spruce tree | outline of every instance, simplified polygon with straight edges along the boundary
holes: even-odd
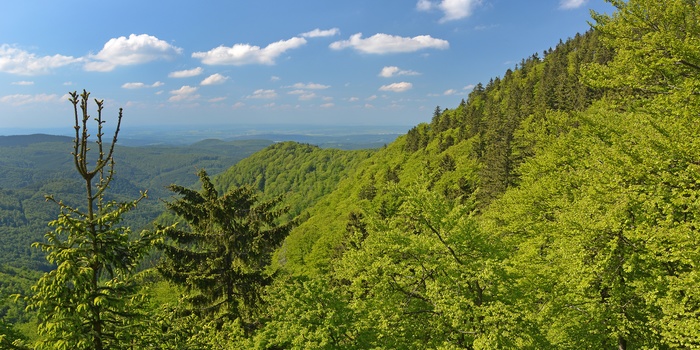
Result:
[[[103,100],[96,100],[98,117],[93,119],[97,122],[97,155],[90,156],[88,122],[91,118],[88,112],[89,93],[84,90],[80,96],[76,91],[70,94],[70,100],[74,107],[75,133],[73,156],[75,166],[85,185],[86,203],[81,207],[74,207],[47,195],[46,200],[59,205],[60,213],[57,219],[49,223],[54,229],[46,234],[46,243],[33,244],[47,253],[47,260],[57,268],[42,276],[32,289],[34,294],[29,299],[29,309],[37,312],[39,334],[43,337],[38,347],[56,349],[114,349],[131,348],[137,344],[142,315],[139,311],[141,299],[134,276],[135,269],[151,246],[155,235],[144,231],[139,238],[133,238],[130,228],[119,226],[122,216],[134,208],[146,195],[145,191],[135,200],[121,203],[105,200],[105,196],[114,175],[114,149],[121,124],[122,112],[120,108],[116,129],[110,144],[103,143]],[[90,166],[90,157],[94,161],[94,166]]]
[[[198,175],[203,185],[200,192],[177,185],[171,185],[170,190],[181,197],[166,204],[167,208],[185,221],[186,226],[173,225],[164,230],[169,241],[159,245],[165,255],[159,270],[165,278],[186,289],[187,313],[194,314],[220,325],[224,322],[240,319],[249,330],[254,326],[251,321],[256,307],[261,299],[261,288],[271,282],[271,277],[263,271],[270,261],[272,252],[276,249],[295,224],[294,220],[279,224],[279,218],[286,212],[286,208],[278,209],[280,198],[268,201],[259,201],[258,194],[249,186],[237,187],[220,196],[204,170],[200,170]]]

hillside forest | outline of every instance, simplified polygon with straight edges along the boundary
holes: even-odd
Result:
[[[211,140],[165,160],[153,153],[153,165],[164,177],[153,177],[148,163],[128,162],[129,148],[117,146],[122,110],[116,120],[103,116],[103,102],[85,93],[71,93],[76,137],[57,140],[47,136],[26,139],[0,155],[5,175],[0,181],[0,349],[696,349],[700,348],[700,78],[700,3],[693,0],[608,0],[616,8],[612,14],[592,13],[591,29],[526,58],[501,76],[479,85],[453,107],[435,107],[431,122],[417,125],[391,143],[377,149],[341,150],[291,142],[230,143]],[[38,173],[26,165],[27,153],[46,155],[46,163],[66,171]],[[49,149],[60,149],[64,158],[53,157]],[[102,126],[117,125],[112,134]]]

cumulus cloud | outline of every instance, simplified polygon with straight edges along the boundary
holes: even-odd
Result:
[[[229,77],[217,73],[212,75],[211,75],[203,80],[200,84],[201,85],[212,85],[223,84],[227,79],[228,81]]]
[[[15,82],[10,83],[13,85],[27,86],[34,85],[34,82],[32,81],[17,81]]]
[[[57,54],[52,56],[39,56],[6,44],[0,45],[0,72],[21,75],[34,75],[47,74],[53,69],[61,67],[82,61],[82,58],[75,58],[71,56],[66,56]]]
[[[201,67],[197,67],[192,69],[187,70],[175,71],[168,74],[168,77],[173,78],[185,78],[197,76],[201,74],[202,74],[203,70]]]
[[[150,85],[145,84],[141,82],[131,82],[123,84],[121,87],[125,89],[129,89],[150,88],[159,87],[165,84],[159,81],[156,81],[156,82]]]
[[[186,85],[179,89],[170,91],[171,96],[168,100],[171,102],[189,101],[197,99],[201,96],[196,93],[198,89],[197,87],[193,87]]]
[[[417,10],[422,11],[428,11],[432,9],[433,8],[433,4],[431,1],[427,0],[419,0],[416,5]]]
[[[443,12],[443,16],[440,20],[441,23],[465,18],[470,16],[475,8],[482,3],[482,0],[443,0],[439,1],[419,0],[416,5],[416,9],[420,11],[429,11],[435,9],[437,9]]]
[[[259,89],[254,91],[252,95],[247,96],[247,98],[252,99],[273,99],[277,97],[277,93],[273,90],[272,90]]]
[[[335,106],[335,104],[333,103],[326,103],[319,106],[322,108],[330,108]]]
[[[348,40],[338,41],[330,44],[330,49],[339,50],[347,48],[352,48],[363,53],[376,54],[399,53],[414,52],[419,50],[431,48],[438,49],[445,49],[449,48],[449,43],[445,40],[433,38],[429,35],[424,35],[413,37],[402,37],[379,33],[367,38],[362,38],[362,33],[358,33],[351,36]]]
[[[448,96],[450,96],[455,94],[458,92],[454,89],[449,89],[445,91],[444,90],[443,95]]]
[[[584,5],[587,1],[588,0],[561,0],[560,3],[560,8],[565,9],[573,9],[578,8]]]
[[[275,64],[275,59],[289,50],[297,48],[306,44],[306,39],[299,37],[294,37],[287,40],[283,40],[270,44],[264,48],[247,44],[236,44],[231,47],[220,46],[206,52],[196,52],[191,55],[194,58],[200,59],[203,64],[212,65],[233,65],[262,64],[271,65]]]
[[[347,100],[350,102],[354,102],[359,101],[359,98],[357,97],[351,97]]]
[[[128,37],[111,38],[98,53],[94,55],[89,55],[84,67],[88,71],[97,71],[106,72],[111,71],[118,66],[133,65],[140,64],[162,59],[169,59],[181,53],[182,49],[174,46],[154,36],[143,34],[138,35],[132,34]]]
[[[299,100],[305,101],[306,100],[310,100],[316,97],[316,94],[312,92],[306,92],[308,93],[304,93],[299,96]]]
[[[387,66],[383,68],[379,74],[379,76],[389,78],[389,77],[398,76],[409,75],[407,76],[414,75],[419,75],[420,73],[414,71],[408,70],[402,70],[395,66]]]
[[[334,28],[326,30],[321,30],[317,28],[311,31],[301,34],[302,37],[312,38],[317,37],[323,37],[334,36],[340,33],[340,31],[338,28]]]
[[[413,87],[412,83],[406,82],[400,82],[398,83],[393,83],[388,85],[384,85],[379,88],[380,91],[405,92]]]
[[[330,87],[329,85],[325,85],[316,83],[312,83],[310,82],[305,84],[303,83],[297,83],[289,87],[291,87],[297,89],[309,89],[311,90],[326,89]]]
[[[0,97],[0,103],[7,104],[14,106],[20,106],[29,104],[46,103],[52,103],[62,101],[67,96],[60,97],[55,94],[37,94],[33,95],[27,94],[13,94]]]

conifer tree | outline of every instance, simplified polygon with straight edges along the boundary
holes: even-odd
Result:
[[[46,243],[35,243],[34,247],[39,247],[47,253],[47,260],[57,268],[45,274],[32,288],[34,295],[29,298],[29,309],[37,312],[39,325],[38,331],[43,337],[38,348],[63,349],[114,349],[131,348],[137,344],[141,317],[139,303],[141,299],[134,277],[135,268],[152,245],[155,235],[144,231],[139,238],[133,238],[130,228],[119,226],[122,216],[134,208],[146,195],[145,191],[134,201],[121,203],[106,200],[105,196],[114,175],[114,149],[121,124],[122,112],[121,108],[111,145],[103,143],[103,100],[95,100],[97,107],[97,155],[89,156],[88,105],[89,93],[84,90],[80,96],[76,91],[70,94],[75,116],[75,134],[73,156],[75,166],[85,185],[86,203],[81,207],[74,207],[47,195],[46,200],[59,205],[60,213],[57,219],[48,224],[55,229],[46,234]],[[90,167],[90,157],[94,162],[94,167]]]
[[[286,208],[278,209],[280,198],[268,201],[260,201],[256,192],[248,186],[236,187],[220,197],[205,170],[200,170],[198,175],[202,183],[202,191],[197,191],[177,185],[171,185],[170,190],[182,197],[166,204],[167,208],[187,223],[185,227],[175,225],[167,228],[164,233],[170,240],[160,246],[166,256],[159,268],[163,276],[186,289],[187,294],[185,298],[190,307],[188,311],[218,324],[239,319],[244,322],[249,330],[252,326],[250,320],[256,306],[260,301],[261,287],[270,283],[272,278],[263,271],[269,263],[271,255],[295,224],[294,220],[280,224],[278,218],[286,212]]]

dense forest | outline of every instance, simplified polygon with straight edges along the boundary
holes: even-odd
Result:
[[[693,1],[610,0],[617,10],[609,15],[593,13],[592,29],[522,60],[516,67],[476,88],[453,108],[435,107],[431,122],[418,125],[393,142],[377,150],[342,151],[289,142],[270,145],[213,177],[209,168],[197,170],[197,178],[170,184],[158,217],[148,215],[151,225],[133,224],[127,219],[146,207],[142,191],[111,193],[140,175],[137,170],[121,169],[117,158],[128,149],[115,146],[102,131],[101,101],[96,101],[98,125],[88,124],[89,93],[71,95],[76,110],[76,136],[65,145],[65,168],[79,175],[44,188],[1,189],[2,222],[50,226],[31,248],[23,240],[7,241],[20,259],[46,258],[44,265],[13,265],[10,258],[0,266],[0,346],[12,349],[199,349],[368,348],[685,349],[700,348],[700,237],[698,233],[700,202],[700,98],[700,3]],[[35,218],[24,216],[17,195],[47,196],[52,209]],[[75,197],[61,198],[60,186],[80,188]],[[18,163],[17,178],[39,176]],[[95,129],[96,140],[88,140],[87,127]],[[40,155],[47,145],[32,149]]]

